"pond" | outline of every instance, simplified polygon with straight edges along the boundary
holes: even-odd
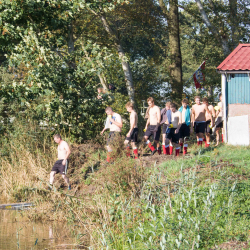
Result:
[[[31,222],[23,219],[22,215],[20,211],[8,210],[0,210],[0,250],[21,249],[21,250],[26,249],[32,250],[49,249],[47,250],[56,249],[89,249],[84,246],[77,244],[77,235],[80,235],[81,229],[76,226],[70,226],[65,223],[51,222],[41,223],[43,222]]]

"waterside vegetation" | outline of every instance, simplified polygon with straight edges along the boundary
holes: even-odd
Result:
[[[193,145],[189,156],[177,159],[173,156],[166,157],[162,156],[144,157],[139,161],[127,158],[123,152],[119,152],[113,164],[105,165],[105,152],[99,143],[90,143],[81,145],[71,142],[72,152],[70,163],[69,173],[73,188],[68,192],[63,185],[63,181],[58,178],[52,191],[47,190],[49,173],[56,157],[56,147],[51,138],[52,131],[42,130],[33,123],[25,124],[19,118],[6,137],[2,138],[2,152],[0,170],[1,184],[0,188],[1,196],[8,201],[16,202],[20,201],[33,202],[36,207],[23,212],[23,216],[30,220],[40,220],[44,222],[47,220],[64,221],[82,228],[83,236],[78,234],[77,241],[82,244],[88,234],[88,247],[94,249],[214,249],[221,244],[227,242],[233,242],[239,244],[248,244],[249,238],[250,203],[249,194],[250,159],[248,147],[235,147],[223,145],[216,148],[200,149]],[[65,134],[66,140],[71,141],[70,137]]]

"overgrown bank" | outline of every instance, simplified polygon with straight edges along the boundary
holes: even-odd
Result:
[[[225,146],[200,151],[193,145],[190,156],[185,158],[166,157],[164,162],[164,156],[143,157],[139,162],[129,159],[121,153],[112,165],[105,165],[105,152],[99,144],[72,145],[73,152],[69,172],[73,188],[69,193],[63,188],[63,182],[58,176],[55,185],[57,189],[50,192],[46,190],[49,173],[56,157],[56,146],[51,139],[50,134],[44,131],[19,126],[20,133],[9,134],[6,142],[2,141],[2,153],[0,171],[1,184],[0,188],[1,196],[11,201],[30,201],[36,204],[35,208],[23,213],[29,220],[64,220],[82,227],[83,234],[88,234],[90,245],[95,249],[212,249],[224,242],[233,242],[237,244],[248,244],[249,238],[250,203],[249,196],[249,189],[250,163],[249,148]],[[78,241],[85,240],[82,236],[78,234]],[[164,163],[159,164],[159,160]]]

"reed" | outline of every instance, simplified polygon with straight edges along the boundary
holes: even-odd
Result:
[[[189,157],[169,160],[159,165],[154,164],[149,166],[140,161],[127,158],[123,150],[119,150],[113,153],[114,163],[105,165],[106,153],[97,143],[78,145],[67,135],[63,135],[71,145],[72,153],[69,174],[73,189],[69,192],[65,190],[63,180],[58,176],[55,183],[55,189],[47,191],[49,174],[56,157],[56,146],[53,140],[53,131],[41,130],[36,123],[16,121],[16,125],[9,132],[8,137],[2,139],[2,155],[0,165],[0,175],[1,183],[0,190],[2,197],[9,201],[26,201],[35,203],[35,207],[23,212],[23,216],[30,220],[45,220],[65,221],[82,229],[83,234],[77,234],[77,242],[82,243],[87,233],[89,249],[206,249],[213,248],[226,241],[249,242],[249,190],[250,165],[249,148],[222,146],[205,150],[201,150],[195,146],[191,147],[192,153]]]

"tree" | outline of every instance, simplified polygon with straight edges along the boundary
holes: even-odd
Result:
[[[181,100],[182,98],[183,87],[182,76],[182,59],[180,47],[179,23],[178,2],[178,0],[169,0],[169,11],[167,8],[164,1],[163,0],[159,0],[159,4],[163,12],[166,16],[168,25],[169,38],[170,58],[169,68],[170,74],[170,82],[172,90],[172,100],[176,100],[174,99]]]
[[[90,82],[96,82],[101,73],[103,66],[94,69],[92,64],[89,68],[88,62],[88,56],[81,50],[83,41],[77,39],[82,32],[82,28],[80,28],[76,25],[79,17],[82,13],[82,9],[87,5],[94,8],[99,8],[100,5],[108,7],[114,6],[114,4],[104,1],[84,5],[79,1],[52,1],[42,2],[18,1],[12,2],[8,1],[4,1],[0,7],[0,16],[2,21],[0,42],[3,44],[2,49],[6,52],[8,61],[5,63],[15,71],[13,73],[22,76],[13,80],[11,96],[16,96],[24,110],[31,108],[35,110],[35,115],[38,121],[44,121],[50,126],[55,126],[56,123],[59,128],[65,128],[72,130],[73,134],[80,135],[85,138],[98,132],[96,128],[91,128],[98,120],[101,127],[100,119],[103,119],[103,112],[105,105],[110,104],[111,99],[101,101],[97,99],[95,90]],[[84,47],[88,53],[95,55],[96,61],[104,60],[107,50],[98,46],[90,41],[85,41]],[[88,131],[83,127],[88,124]]]

